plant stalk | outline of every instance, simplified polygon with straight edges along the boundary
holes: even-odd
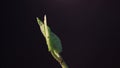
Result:
[[[55,59],[56,59],[59,64],[60,64],[62,68],[68,68],[68,66],[63,59],[59,53],[55,53],[54,51],[51,51],[51,53],[54,58]]]

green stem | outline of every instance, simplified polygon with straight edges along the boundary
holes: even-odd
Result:
[[[63,61],[61,64],[61,67],[64,68],[68,68],[68,67],[64,60]]]
[[[68,66],[60,55],[61,54],[56,53],[53,51],[51,51],[52,56],[59,62],[62,68],[68,68]]]

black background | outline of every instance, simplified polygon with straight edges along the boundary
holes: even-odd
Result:
[[[3,12],[1,17],[2,17],[2,47],[2,54],[1,52],[2,57],[1,60],[2,64],[2,68],[60,68],[60,65],[56,62],[48,51],[47,48],[45,40],[43,36],[40,31],[39,27],[36,21],[36,17],[40,17],[43,21],[43,17],[45,13],[46,14],[48,19],[48,24],[51,28],[61,39],[63,46],[63,50],[62,55],[69,66],[71,68],[120,68],[120,57],[119,59],[120,49],[120,24],[119,26],[120,20],[120,9],[119,0],[118,1],[114,0],[65,0],[8,0],[10,1],[5,0],[3,3],[2,10]]]

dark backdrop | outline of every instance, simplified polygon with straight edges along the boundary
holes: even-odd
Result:
[[[59,64],[55,61],[49,52],[48,52],[44,37],[43,36],[40,31],[39,27],[36,21],[36,17],[40,17],[43,21],[43,17],[45,13],[46,14],[48,19],[48,24],[51,28],[61,39],[63,46],[63,50],[62,55],[69,66],[71,68],[120,68],[120,58],[119,54],[120,48],[119,44],[120,38],[120,24],[119,26],[120,20],[120,9],[119,0],[118,1],[114,0],[108,0],[110,1],[104,0],[8,0],[10,1],[4,0],[2,8],[3,13],[2,14],[2,23],[1,21],[2,27],[2,54],[1,52],[2,57],[1,60],[2,64],[2,68],[60,68]]]

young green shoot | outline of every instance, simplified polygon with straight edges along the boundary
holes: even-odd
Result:
[[[39,26],[42,33],[45,38],[47,46],[48,46],[48,50],[54,58],[55,60],[56,58],[56,62],[57,60],[60,64],[62,68],[68,68],[68,66],[65,62],[60,54],[62,51],[62,46],[61,41],[58,36],[54,33],[52,31],[48,25],[47,24],[47,19],[45,14],[44,19],[44,24],[37,16],[37,21]]]

